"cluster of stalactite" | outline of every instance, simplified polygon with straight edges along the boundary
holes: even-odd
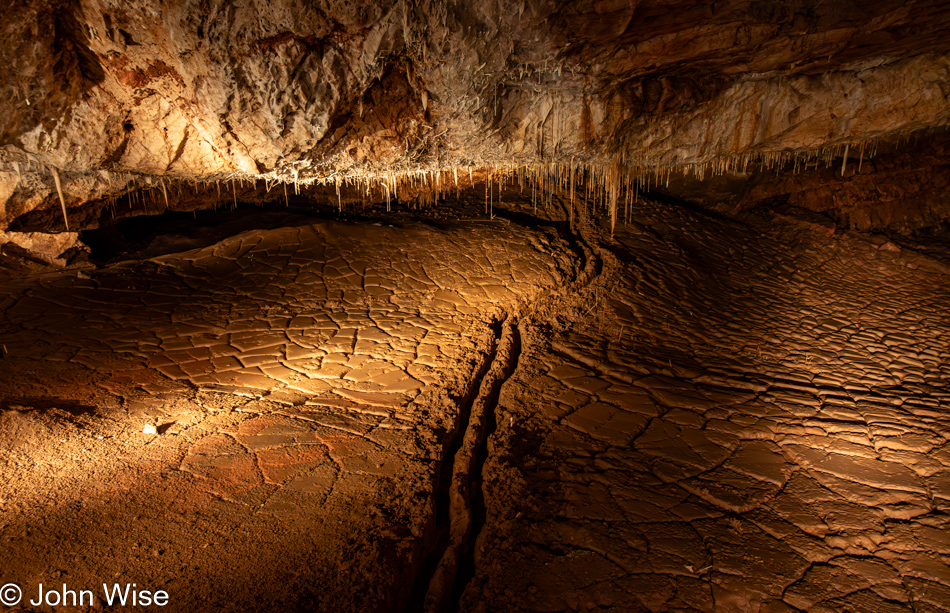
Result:
[[[851,156],[852,172],[860,172],[865,161],[876,154],[879,143],[875,141],[860,141],[801,151],[750,152],[712,159],[702,163],[657,165],[646,158],[630,159],[620,154],[609,160],[561,160],[531,164],[499,163],[344,174],[338,173],[302,177],[294,170],[255,175],[235,174],[206,179],[191,179],[100,170],[99,175],[108,184],[106,205],[114,211],[118,202],[125,200],[130,208],[137,205],[147,211],[149,198],[159,208],[169,209],[169,192],[189,186],[194,193],[210,195],[208,209],[226,205],[237,206],[242,191],[249,187],[257,191],[262,184],[267,198],[288,201],[290,194],[306,196],[309,188],[334,189],[339,210],[352,201],[384,203],[388,212],[394,203],[402,200],[415,206],[432,206],[454,192],[484,184],[486,215],[492,215],[494,205],[504,190],[514,188],[529,195],[535,206],[549,206],[556,196],[568,204],[572,223],[579,198],[608,214],[613,228],[620,218],[629,219],[631,205],[642,193],[658,186],[668,185],[671,175],[678,173],[699,179],[731,173],[747,173],[754,170],[799,171],[822,165],[830,167],[840,161],[841,175],[846,174]],[[46,171],[53,182],[62,210],[65,228],[69,229],[68,208],[63,192],[60,169],[27,159],[26,170]],[[0,171],[9,166],[20,176],[21,162],[0,163]],[[270,195],[275,188],[279,190],[275,197]]]

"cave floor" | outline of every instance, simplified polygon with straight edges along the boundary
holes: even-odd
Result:
[[[613,242],[600,233],[601,272],[556,316],[524,326],[521,365],[502,390],[484,472],[485,521],[475,547],[475,576],[462,597],[462,610],[784,611],[840,612],[950,611],[950,385],[950,267],[879,238],[839,233],[822,221],[784,216],[736,223],[668,207],[637,208],[636,223],[621,228]]]
[[[8,280],[0,284],[0,582],[22,585],[25,604],[40,588],[91,589],[102,609],[104,582],[169,593],[168,610],[394,610],[398,609],[692,611],[950,611],[950,412],[950,284],[945,263],[878,238],[834,233],[824,224],[787,216],[729,222],[679,208],[641,204],[613,237],[594,225],[575,235],[562,224],[523,225],[506,219],[429,223],[319,223],[250,231],[186,252]]]

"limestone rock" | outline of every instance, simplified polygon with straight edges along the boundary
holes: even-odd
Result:
[[[772,160],[776,155],[809,152],[904,135],[950,122],[950,12],[946,1],[813,3],[731,0],[713,5],[692,0],[629,2],[523,0],[514,4],[481,0],[447,3],[425,0],[382,3],[285,0],[230,5],[213,2],[134,0],[118,7],[104,0],[72,0],[60,3],[17,0],[3,22],[0,62],[9,67],[0,85],[0,199],[8,227],[57,228],[62,218],[48,167],[60,169],[68,217],[83,227],[95,226],[99,207],[86,212],[86,203],[142,187],[160,189],[165,203],[170,180],[372,181],[388,199],[395,177],[441,168],[508,169],[556,162],[706,170]],[[31,223],[15,221],[35,210]]]

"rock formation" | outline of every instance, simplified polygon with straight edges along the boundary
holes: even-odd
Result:
[[[950,0],[140,0],[9,0],[0,28],[0,562],[0,605],[15,611],[68,607],[67,591],[103,586],[82,610],[116,609],[105,581],[169,600],[164,611],[600,611],[738,613],[950,613],[950,48]]]
[[[188,0],[136,0],[118,5],[102,0],[15,0],[4,22],[0,60],[6,68],[0,93],[0,228],[53,231],[96,226],[105,201],[145,188],[161,206],[176,208],[183,185],[241,194],[248,185],[266,185],[257,198],[278,197],[273,184],[328,185],[327,196],[378,201],[435,192],[450,182],[468,184],[514,172],[552,175],[562,187],[575,175],[608,190],[608,205],[630,186],[667,182],[671,172],[699,178],[724,173],[736,176],[780,165],[789,172],[821,164],[855,172],[879,146],[944,127],[950,120],[950,11],[946,2],[926,0],[912,2],[783,0],[546,2],[541,0],[444,2],[405,0],[387,3]]]

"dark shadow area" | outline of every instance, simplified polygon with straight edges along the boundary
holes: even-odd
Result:
[[[557,226],[566,222],[556,222],[515,210],[495,208],[494,219],[488,219],[484,211],[484,199],[478,187],[444,195],[435,207],[412,202],[394,202],[387,208],[386,203],[347,204],[341,209],[337,204],[301,196],[289,196],[286,202],[252,203],[238,201],[238,205],[192,211],[172,211],[108,220],[98,228],[81,231],[80,240],[91,248],[90,259],[100,265],[128,259],[145,259],[209,246],[229,237],[251,230],[264,230],[305,225],[327,220],[398,226],[408,223],[422,223],[441,230],[453,229],[457,222],[477,220],[501,224],[514,222],[530,226]],[[503,204],[495,203],[499,207],[511,201],[523,207],[527,204],[523,197],[505,193]]]
[[[96,407],[53,397],[24,397],[22,398],[8,398],[0,400],[0,411],[15,411],[22,412],[31,411],[48,412],[58,410],[64,411],[74,416],[91,415],[96,413]]]
[[[209,246],[229,237],[251,229],[270,229],[314,222],[326,218],[311,206],[261,206],[244,205],[235,209],[205,210],[190,212],[169,211],[158,215],[138,216],[121,220],[101,228],[81,232],[81,240],[91,248],[91,259],[97,262],[106,263],[122,259],[149,258]]]
[[[699,215],[708,217],[722,221],[736,221],[735,218],[728,216],[711,209],[683,199],[678,198],[658,190],[649,190],[640,195],[644,199],[672,206],[678,207]]]

